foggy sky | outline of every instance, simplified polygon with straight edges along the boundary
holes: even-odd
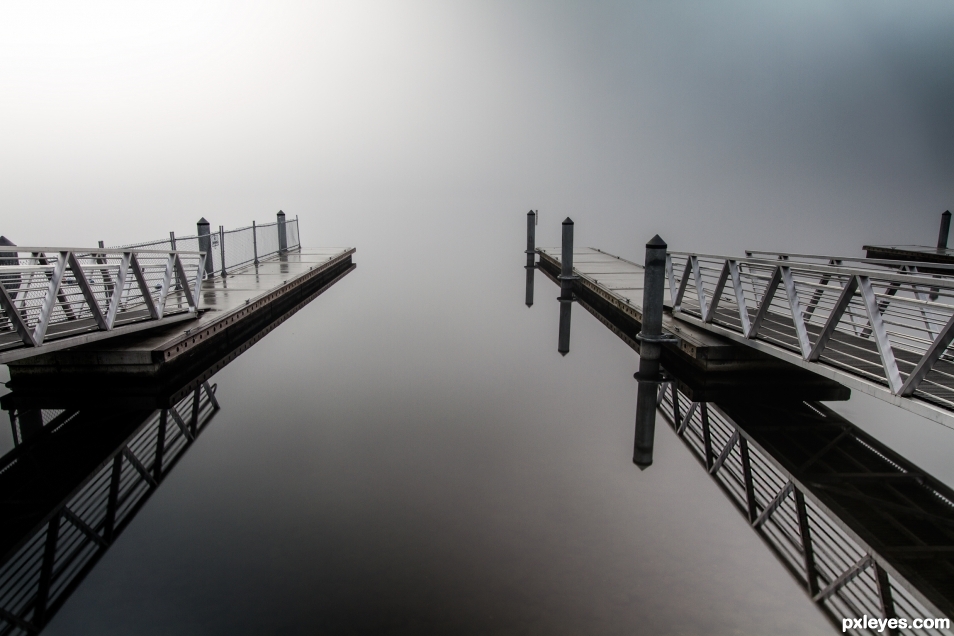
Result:
[[[303,243],[372,246],[396,238],[417,245],[501,224],[531,208],[540,208],[543,240],[556,241],[556,220],[572,214],[584,243],[632,255],[657,231],[676,249],[737,251],[747,247],[857,254],[864,242],[932,243],[940,212],[954,206],[954,10],[950,3],[801,2],[786,6],[764,3],[297,3],[95,3],[5,3],[0,10],[0,231],[20,244],[119,244],[191,231],[199,215],[230,228],[271,219],[278,208],[302,218]]]

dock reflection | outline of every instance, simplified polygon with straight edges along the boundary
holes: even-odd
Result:
[[[0,601],[0,635],[39,633],[85,578],[211,422],[220,407],[212,377],[326,289],[327,284],[252,330],[239,331],[227,346],[214,347],[203,356],[190,358],[153,374],[108,372],[65,378],[57,372],[27,374],[8,383],[12,392],[0,398],[0,406],[9,418],[15,447],[0,459]]]
[[[211,421],[219,408],[215,385],[203,378],[187,382],[171,393],[154,394],[155,385],[143,385],[140,394],[112,400],[106,391],[89,392],[84,396],[18,390],[1,398],[0,405],[10,418],[15,447],[0,459],[0,516],[5,520],[0,529],[0,634],[38,634],[133,519]]]

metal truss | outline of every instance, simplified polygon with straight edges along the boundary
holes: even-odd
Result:
[[[52,349],[51,343],[58,342],[57,348],[195,316],[205,258],[204,252],[133,249],[82,249],[9,246],[0,251],[0,363]]]
[[[947,274],[935,264],[756,252],[740,258],[680,252],[669,253],[666,268],[674,316],[747,344],[950,426],[954,425],[954,352],[949,348],[954,338],[954,268]],[[932,275],[918,271],[921,265],[934,267]]]
[[[37,531],[19,541],[18,546],[0,567],[0,635],[39,633],[125,528],[207,425],[218,408],[214,387],[205,381],[169,408],[147,412],[141,424],[102,461],[97,461],[97,468],[76,486],[66,501],[56,506]],[[52,437],[57,436],[80,411],[74,410],[11,411],[10,416],[17,448],[0,461],[0,476],[24,458],[17,451],[24,448],[24,434],[31,418]]]
[[[839,629],[841,617],[905,617],[950,616],[954,603],[954,492],[923,473],[820,403],[769,404],[765,403],[727,404],[692,402],[671,381],[661,384],[657,401],[660,413],[751,525],[821,609]],[[904,633],[951,633],[927,630]]]

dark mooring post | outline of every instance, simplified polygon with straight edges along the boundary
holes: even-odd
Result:
[[[285,213],[280,210],[277,214],[277,226],[278,232],[279,252],[284,254],[287,250],[287,241],[286,224]]]
[[[951,222],[951,211],[945,211],[942,215],[937,246],[938,250],[943,250],[947,249]]]
[[[636,336],[640,343],[640,355],[639,370],[637,374],[638,385],[633,462],[641,468],[645,468],[652,465],[656,411],[657,388],[659,383],[660,360],[662,336],[663,297],[665,278],[665,268],[667,244],[657,235],[646,244],[641,332]]]
[[[527,216],[527,247],[526,252],[527,258],[526,267],[526,306],[530,308],[533,304],[534,284],[535,254],[535,236],[536,214],[532,209]]]
[[[211,239],[209,222],[203,217],[197,223],[198,245],[200,251],[205,252],[206,256],[205,265],[205,271],[207,279],[214,277],[214,269]]]
[[[569,351],[571,315],[571,309],[573,298],[573,283],[577,277],[573,276],[573,241],[574,223],[568,216],[562,223],[562,267],[560,276],[561,292],[560,299],[559,338],[558,351],[565,356]]]

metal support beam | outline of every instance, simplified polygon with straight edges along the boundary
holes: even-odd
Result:
[[[794,490],[794,485],[790,480],[763,510],[762,512],[752,525],[754,528],[758,528],[766,522],[775,511],[783,502],[786,497]]]
[[[868,315],[871,328],[882,362],[886,378],[892,393],[897,395],[900,391],[903,384],[899,373],[896,361],[876,299],[869,277],[865,276],[857,276],[859,289]]]
[[[814,597],[818,592],[818,575],[815,563],[813,547],[806,504],[803,493],[797,488],[793,488],[797,518],[802,545],[803,560],[806,573],[806,582],[809,595]]]
[[[822,352],[827,345],[837,325],[846,311],[858,288],[858,281],[856,276],[850,276],[847,280],[833,308],[808,357],[808,361],[817,361],[820,357]]]
[[[118,508],[118,500],[119,490],[122,468],[122,454],[120,453],[114,456],[113,461],[108,497],[106,517],[104,521],[104,537],[107,542],[111,542],[114,536],[116,515]]]
[[[33,623],[40,627],[44,626],[46,621],[46,613],[53,574],[56,548],[58,541],[60,522],[60,514],[56,513],[48,523],[43,557],[37,594],[34,606]]]
[[[714,454],[711,442],[711,431],[708,407],[708,403],[704,401],[701,404],[701,414],[705,460],[706,471],[711,471],[714,458]]]
[[[98,327],[102,330],[108,330],[108,325],[90,284],[86,276],[84,271],[73,252],[68,253],[68,264],[75,278],[77,283]]]
[[[707,312],[703,314],[703,320],[707,323],[711,323],[715,316],[716,310],[721,300],[730,272],[728,260],[723,266],[718,280]]]
[[[755,497],[748,442],[745,437],[740,437],[739,443],[743,473],[743,481],[746,497],[746,507],[748,520],[750,524],[754,522],[757,517],[757,510]]]
[[[39,318],[33,336],[34,342],[38,345],[42,344],[48,328],[54,307],[55,307],[67,261],[67,252],[61,252],[58,257],[54,270],[50,278],[48,290],[43,302],[41,306]]]
[[[157,484],[156,480],[150,474],[146,468],[135,454],[127,446],[122,449],[122,453],[130,463],[136,470],[151,486],[155,487]]]
[[[740,434],[738,430],[736,430],[727,442],[725,446],[714,464],[710,470],[710,474],[716,474],[720,469],[736,444],[737,444],[740,438]]]
[[[866,555],[838,577],[822,591],[816,594],[812,599],[816,602],[820,602],[825,600],[831,596],[841,588],[849,583],[871,565],[875,564],[870,555]]]
[[[773,298],[782,279],[781,267],[776,267],[760,303],[755,317],[750,327],[749,332],[745,334],[746,338],[753,339],[756,337],[763,321],[769,310]]]
[[[135,253],[130,253],[130,265],[142,296],[142,301],[151,319],[155,320],[159,318],[159,314],[152,296],[148,283],[145,279],[143,272]]]

